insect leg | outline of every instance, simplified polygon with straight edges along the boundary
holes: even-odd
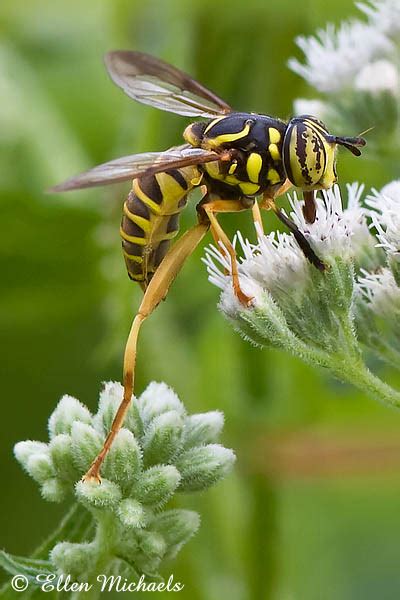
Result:
[[[166,255],[156,271],[147,288],[137,313],[133,321],[125,349],[123,371],[123,385],[124,389],[123,398],[115,415],[110,431],[107,436],[102,449],[83,478],[85,480],[101,481],[100,474],[100,469],[105,457],[111,446],[116,435],[121,428],[132,398],[134,389],[134,376],[136,360],[138,335],[142,324],[166,296],[170,287],[186,260],[195,249],[208,230],[210,225],[209,221],[203,220],[183,235]]]
[[[319,271],[326,271],[326,266],[316,254],[303,234],[294,222],[284,214],[282,210],[277,207],[273,199],[269,197],[267,197],[261,206],[272,210],[280,220],[281,222],[285,224],[292,233],[303,253],[309,262],[315,266]]]
[[[238,212],[246,209],[241,200],[211,200],[208,196],[196,207],[200,214],[204,211],[210,222],[214,237],[218,243],[222,242],[224,248],[229,255],[231,262],[232,280],[234,292],[240,302],[246,307],[251,305],[253,299],[245,294],[240,287],[238,269],[237,259],[235,250],[226,234],[217,220],[216,213],[227,212]]]
[[[303,214],[306,222],[311,224],[315,222],[316,218],[316,213],[317,209],[315,200],[315,196],[313,191],[304,191],[303,194],[304,202],[303,209]]]
[[[253,205],[252,208],[253,221],[255,226],[257,237],[257,239],[260,235],[264,234],[264,228],[259,205],[256,200]]]

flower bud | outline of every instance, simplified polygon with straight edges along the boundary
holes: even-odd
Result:
[[[63,433],[69,434],[71,431],[72,424],[76,421],[89,424],[91,423],[92,417],[88,409],[80,402],[76,399],[68,395],[64,395],[61,399],[50,417],[48,426],[49,428],[50,438],[56,435]]]
[[[183,405],[173,390],[164,383],[151,382],[138,400],[138,406],[143,422],[146,425],[155,417],[163,413],[171,411],[175,411],[182,416],[184,416],[186,412]]]
[[[36,453],[29,456],[26,465],[26,469],[29,474],[33,479],[39,483],[42,483],[55,475],[54,467],[47,447],[46,452]]]
[[[46,453],[48,450],[48,445],[44,443],[35,441],[28,440],[16,443],[14,447],[14,454],[16,458],[25,470],[27,469],[27,463],[31,455],[35,454]]]
[[[78,421],[73,423],[71,432],[72,440],[73,461],[75,466],[82,474],[86,472],[95,458],[98,454],[102,447],[102,439],[98,432],[90,425]]]
[[[91,481],[78,481],[75,487],[77,499],[88,507],[99,508],[115,508],[121,499],[121,491],[118,485],[106,479],[102,479],[101,484]]]
[[[230,472],[236,459],[233,451],[217,444],[211,444],[207,446],[192,448],[184,452],[179,458],[176,465],[182,477],[180,485],[180,490],[185,492],[202,490],[207,488],[214,484]]]
[[[140,447],[132,432],[127,429],[122,428],[118,433],[113,442],[104,464],[103,471],[105,477],[113,480],[119,483],[124,490],[129,490],[141,470],[142,462],[142,452]]]
[[[169,465],[155,466],[150,468],[143,473],[134,488],[134,496],[145,505],[149,505],[155,508],[159,508],[167,502],[177,488],[179,484],[181,477],[175,466]]]
[[[191,415],[186,418],[184,432],[184,447],[188,448],[217,442],[224,423],[224,417],[222,412],[218,411],[211,411],[206,413]]]
[[[161,533],[168,547],[168,558],[174,558],[180,549],[197,531],[200,525],[200,516],[194,511],[179,509],[175,509],[162,512],[154,517],[150,524],[150,527]]]
[[[60,434],[53,437],[49,445],[50,453],[57,476],[63,480],[73,482],[77,481],[82,473],[75,467],[73,459],[74,454],[72,437],[67,434]]]
[[[54,502],[59,503],[65,499],[68,494],[68,489],[66,485],[57,478],[52,478],[45,480],[41,487],[41,494],[44,499],[50,502]]]
[[[180,450],[182,445],[183,420],[177,411],[172,410],[161,414],[152,419],[146,431],[142,441],[144,453],[145,466],[150,466],[156,464],[163,464],[170,463]]]
[[[117,509],[117,514],[120,520],[123,525],[129,528],[140,528],[145,526],[146,522],[146,514],[142,505],[142,504],[133,499],[127,498],[120,502]]]
[[[87,543],[78,543],[63,542],[56,544],[50,555],[52,561],[61,572],[66,575],[70,575],[74,580],[84,580],[86,573],[90,572],[93,568],[96,556],[93,544]]]

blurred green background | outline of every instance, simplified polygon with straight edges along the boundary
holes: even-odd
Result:
[[[239,109],[264,112],[285,118],[291,114],[292,101],[299,96],[313,97],[313,91],[286,67],[288,57],[297,53],[293,37],[358,13],[350,0],[264,1],[166,0],[30,1],[1,0],[0,13],[0,115],[1,287],[0,302],[2,386],[2,488],[0,517],[1,545],[16,554],[27,554],[51,531],[66,507],[43,503],[34,483],[24,475],[11,454],[16,440],[47,438],[46,419],[63,393],[74,395],[95,410],[101,381],[120,378],[123,346],[141,291],[126,278],[118,234],[121,206],[129,184],[64,196],[47,196],[43,190],[70,175],[120,155],[178,145],[187,120],[134,103],[111,83],[102,64],[102,55],[110,49],[123,48],[148,51],[188,71]],[[236,474],[203,496],[185,496],[179,503],[202,513],[201,532],[184,548],[177,562],[164,570],[186,584],[181,599],[218,600],[228,593],[231,600],[391,600],[399,597],[400,481],[399,416],[287,355],[254,349],[235,334],[216,309],[218,291],[208,284],[200,250],[188,263],[165,302],[142,330],[136,385],[139,392],[152,380],[164,380],[175,389],[191,413],[217,408],[226,412],[224,443],[238,452]],[[378,187],[392,176],[366,152],[362,161],[343,154],[338,168],[341,182],[359,180]],[[244,214],[221,219],[231,235],[239,227],[251,237],[251,217]],[[183,229],[195,221],[194,200],[183,217]],[[400,385],[395,372],[381,371],[381,376]]]

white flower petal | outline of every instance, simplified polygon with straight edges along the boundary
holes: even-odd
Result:
[[[398,0],[369,0],[366,2],[361,2],[357,3],[358,8],[368,16],[370,23],[376,27],[376,29],[388,35],[393,35],[400,32],[400,4]]]
[[[370,214],[373,226],[377,229],[378,246],[383,247],[388,254],[396,255],[400,255],[400,180],[390,183],[382,188],[381,193],[374,189],[372,190],[372,194],[367,197],[366,203],[371,209]]]
[[[388,315],[390,318],[399,313],[400,307],[400,290],[395,281],[393,274],[389,268],[382,268],[378,273],[369,273],[362,269],[363,276],[358,278],[357,291],[372,310],[375,313],[380,316]]]
[[[396,95],[399,90],[399,72],[395,64],[390,61],[385,59],[381,59],[370,63],[364,66],[355,78],[355,88],[361,91],[369,92],[372,94],[377,94],[386,91]]]
[[[335,256],[340,256],[345,259],[353,258],[361,251],[362,247],[370,243],[370,236],[366,222],[366,210],[361,206],[360,199],[364,189],[363,185],[354,183],[347,185],[348,200],[346,210],[343,206],[340,188],[336,185],[332,188],[322,192],[322,196],[317,197],[317,216],[315,222],[311,224],[306,222],[302,210],[303,202],[299,200],[296,193],[289,197],[292,210],[291,217],[319,256],[323,259]]]
[[[357,21],[345,22],[337,29],[330,23],[325,30],[319,30],[315,36],[297,38],[297,44],[304,53],[306,61],[304,65],[294,58],[289,60],[289,67],[305,79],[319,91],[328,93],[337,92],[344,88],[352,85],[354,78],[362,68],[372,60],[381,57],[391,50],[392,44],[383,32],[368,24]]]

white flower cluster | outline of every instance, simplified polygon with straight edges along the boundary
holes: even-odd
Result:
[[[375,190],[366,198],[366,203],[370,208],[371,228],[376,232],[377,248],[383,249],[380,262],[374,270],[370,272],[362,269],[356,285],[355,305],[360,338],[376,355],[397,367],[400,360],[400,327],[399,323],[400,311],[400,221],[399,213],[400,209],[400,181],[393,181],[379,191]]]
[[[368,305],[368,306],[377,316],[391,319],[394,317],[398,319],[400,312],[400,289],[396,283],[393,274],[389,268],[385,267],[374,273],[369,273],[364,270],[361,271],[362,275],[358,279],[358,289],[363,299]]]
[[[380,192],[374,189],[372,194],[367,197],[366,204],[373,209],[370,213],[373,225],[377,231],[377,237],[379,241],[379,246],[383,247],[386,252],[400,258],[400,180],[396,180],[383,187]]]
[[[371,0],[356,4],[367,18],[342,22],[338,27],[328,24],[326,28],[309,37],[301,36],[296,39],[297,44],[304,54],[304,62],[292,57],[288,63],[290,68],[302,77],[321,94],[325,94],[325,100],[317,100],[297,99],[294,104],[295,114],[312,114],[337,127],[356,132],[367,128],[372,121],[376,128],[371,145],[382,135],[382,143],[387,144],[387,135],[398,126],[398,105],[400,98],[400,45],[399,41],[400,25],[400,2],[396,0]]]
[[[360,255],[366,246],[371,246],[372,240],[366,220],[366,211],[361,205],[361,198],[364,187],[355,183],[347,186],[347,208],[343,208],[341,193],[338,186],[323,192],[317,199],[317,218],[313,224],[307,224],[302,211],[303,202],[299,200],[295,192],[289,199],[292,210],[290,216],[318,256],[329,263],[338,257],[347,262]],[[239,267],[240,283],[245,293],[253,297],[256,306],[262,305],[265,292],[280,296],[287,295],[291,298],[301,295],[308,284],[315,268],[310,265],[292,236],[284,233],[273,233],[259,237],[258,244],[252,244],[237,233],[243,255]],[[223,292],[221,299],[221,308],[227,315],[232,316],[242,309],[233,291],[230,272],[230,261],[223,249],[218,249],[211,245],[206,251],[205,263],[207,267],[210,282],[219,287]]]
[[[308,261],[292,235],[281,233],[259,234],[258,244],[251,244],[238,233],[235,238],[240,244],[242,257],[239,261],[239,280],[244,292],[253,297],[253,304],[245,308],[237,299],[233,289],[229,258],[223,248],[208,247],[205,260],[210,281],[222,290],[219,307],[243,337],[257,345],[278,348],[302,358],[306,362],[328,368],[338,378],[355,384],[389,405],[400,407],[400,395],[373,375],[363,363],[361,344],[389,363],[398,366],[400,358],[400,261],[396,260],[400,247],[400,182],[392,182],[380,192],[374,191],[367,199],[368,208],[363,207],[361,200],[364,187],[355,183],[347,186],[347,207],[343,207],[342,197],[338,186],[320,193],[317,199],[317,218],[313,224],[307,223],[302,212],[303,204],[295,194],[289,197],[291,209],[290,217],[315,253],[326,265],[322,272]]]
[[[392,37],[400,31],[400,3],[396,0],[368,0],[368,2],[358,2],[357,5],[359,9],[367,15],[369,22],[373,24],[376,29]]]
[[[372,25],[356,21],[351,22],[345,22],[336,30],[333,25],[328,25],[325,30],[319,30],[315,36],[306,37],[301,36],[296,39],[297,44],[304,53],[306,60],[305,65],[293,58],[289,60],[289,67],[305,79],[320,92],[329,93],[334,93],[352,85],[355,77],[365,65],[377,57],[384,56],[392,50],[392,43],[383,32],[379,31]]]

